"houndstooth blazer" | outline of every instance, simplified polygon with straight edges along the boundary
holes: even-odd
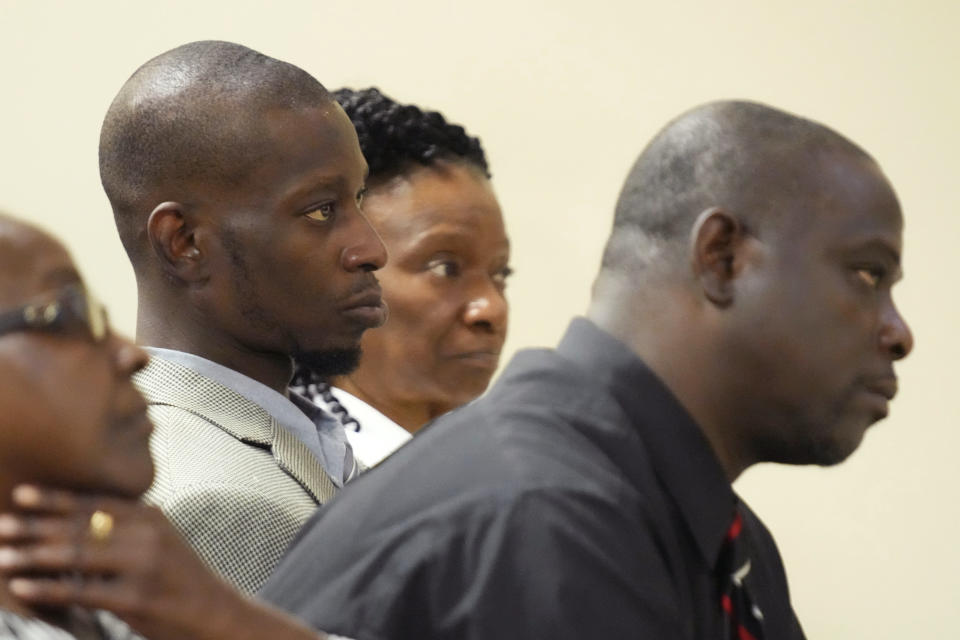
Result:
[[[148,401],[150,418],[156,426],[150,444],[156,468],[155,482],[145,496],[146,501],[159,507],[209,566],[244,592],[255,593],[265,581],[298,531],[319,505],[330,499],[338,491],[323,467],[310,450],[257,404],[189,368],[154,356],[146,368],[134,375],[134,381]]]

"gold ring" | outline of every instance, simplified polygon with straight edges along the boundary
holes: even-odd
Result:
[[[95,510],[90,518],[88,529],[90,536],[95,540],[99,542],[106,541],[111,535],[114,524],[114,518],[108,513],[101,510]]]

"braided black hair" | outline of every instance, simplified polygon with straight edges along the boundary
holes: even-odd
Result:
[[[461,160],[476,167],[489,179],[491,173],[479,138],[468,135],[462,126],[448,122],[440,112],[424,110],[414,105],[404,105],[383,94],[375,87],[359,90],[345,88],[335,91],[333,95],[344,109],[356,129],[362,151],[369,165],[371,183],[385,181],[404,173],[414,165],[430,165],[439,160]]]

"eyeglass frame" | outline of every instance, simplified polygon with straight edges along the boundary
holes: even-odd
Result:
[[[22,330],[31,330],[50,331],[65,326],[71,320],[77,320],[83,324],[94,341],[98,343],[104,341],[109,333],[106,310],[92,294],[81,284],[64,286],[53,300],[30,303],[8,311],[0,312],[0,336]]]

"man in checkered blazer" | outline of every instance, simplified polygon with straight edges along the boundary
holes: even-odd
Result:
[[[358,471],[341,424],[308,401],[286,391],[295,359],[329,375],[348,372],[358,363],[361,332],[383,323],[387,314],[374,273],[386,261],[385,247],[359,211],[367,169],[351,122],[321,84],[299,68],[232,43],[195,42],[173,49],[142,65],[124,85],[108,110],[101,133],[100,170],[122,241],[134,267],[138,288],[137,341],[146,346],[153,359],[135,380],[148,399],[156,429],[152,444],[158,476],[146,499],[160,506],[209,565],[240,588],[252,594],[262,584],[305,519]]]

